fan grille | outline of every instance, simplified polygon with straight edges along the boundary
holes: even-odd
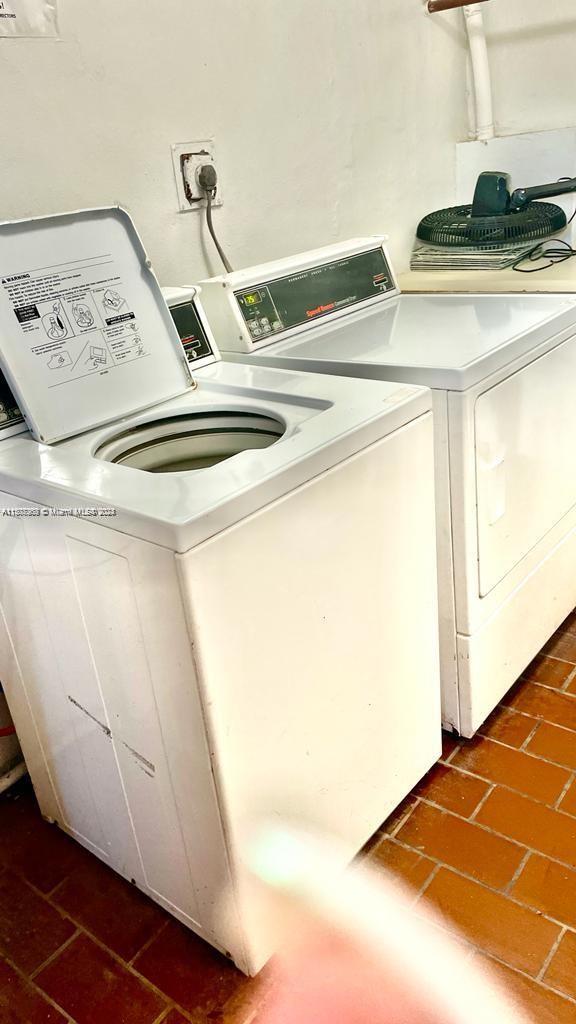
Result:
[[[417,230],[417,237],[421,240],[434,244],[454,247],[467,246],[476,246],[486,248],[522,242],[538,241],[564,228],[567,222],[564,211],[558,205],[535,201],[522,211],[498,216],[471,217],[471,204],[439,210],[429,214],[422,219]]]

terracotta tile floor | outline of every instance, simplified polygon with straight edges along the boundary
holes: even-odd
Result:
[[[447,929],[459,928],[472,957],[490,964],[539,1024],[576,1024],[576,612],[564,624],[472,742],[446,736],[441,760],[367,845],[365,857],[388,868],[412,887],[415,901],[431,902],[444,917]],[[23,784],[0,799],[0,1024],[251,1024],[267,989],[240,976],[233,966],[61,833],[41,820],[29,785]]]

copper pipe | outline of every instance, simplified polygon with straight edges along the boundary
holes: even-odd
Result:
[[[428,12],[433,13],[470,6],[483,2],[487,2],[487,0],[428,0]]]

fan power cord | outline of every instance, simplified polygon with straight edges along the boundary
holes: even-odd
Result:
[[[576,256],[576,250],[566,240],[553,238],[545,242],[540,242],[530,250],[522,255],[512,266],[515,271],[526,274],[536,273],[548,269],[556,264],[564,262]],[[522,267],[521,264],[539,262],[545,259],[549,261],[541,266],[533,267]],[[557,245],[550,245],[551,241]]]
[[[217,237],[214,227],[212,213],[212,205],[217,193],[217,173],[213,164],[208,163],[200,166],[197,172],[197,181],[200,188],[204,191],[206,198],[206,221],[208,229],[218,253],[227,273],[233,272],[233,268],[228,259]]]
[[[548,269],[556,264],[564,262],[576,256],[576,250],[565,239],[551,238],[540,242],[527,252],[522,255],[512,266],[513,271],[526,274],[536,273]],[[525,262],[530,263],[539,262],[546,259],[550,261],[541,266],[524,268],[520,265]],[[567,221],[566,226],[570,225],[576,217],[576,207]],[[558,178],[559,182],[573,180],[568,177]],[[550,243],[558,243],[555,247]]]

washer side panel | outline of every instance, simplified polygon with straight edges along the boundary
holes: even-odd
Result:
[[[64,813],[58,797],[55,779],[51,772],[40,710],[34,708],[34,693],[29,690],[30,677],[27,673],[28,664],[25,657],[30,621],[34,622],[35,646],[47,652],[47,640],[37,591],[33,584],[33,572],[21,522],[8,516],[0,519],[0,676],[25,759],[42,813],[46,818],[63,820]],[[4,509],[31,505],[0,492],[0,503]],[[21,634],[16,633],[15,620],[22,605],[26,610],[27,629]]]
[[[432,418],[429,413],[181,558],[181,573],[187,596],[221,802],[224,811],[234,871],[238,876],[245,828],[261,813],[295,815],[341,835],[350,859],[441,753]],[[269,953],[256,932],[251,947],[251,970],[258,969]],[[253,910],[249,901],[242,907],[248,918]]]
[[[74,637],[66,646],[69,657],[68,679],[62,675],[57,639],[52,634],[42,598],[41,586],[35,571],[33,545],[30,541],[29,524],[25,518],[2,517],[1,521],[1,591],[2,613],[6,630],[1,647],[3,681],[44,815],[58,821],[96,854],[108,861],[114,841],[102,824],[101,803],[104,794],[111,800],[117,787],[110,773],[110,742],[99,722],[103,717],[101,708],[96,707],[95,714],[80,721],[73,700],[82,705],[84,689],[92,689],[74,655]],[[5,506],[24,505],[5,496]]]
[[[243,948],[233,913],[223,920],[218,903],[229,876],[192,656],[173,553],[85,520],[49,517],[25,521],[1,520],[17,524],[18,540],[29,552],[29,564],[15,563],[3,594],[3,611],[8,623],[11,645],[19,659],[29,704],[28,716],[41,736],[46,761],[63,813],[54,814],[67,830],[122,875],[133,880],[183,922],[243,964]],[[21,683],[13,672],[10,689],[21,703]]]

